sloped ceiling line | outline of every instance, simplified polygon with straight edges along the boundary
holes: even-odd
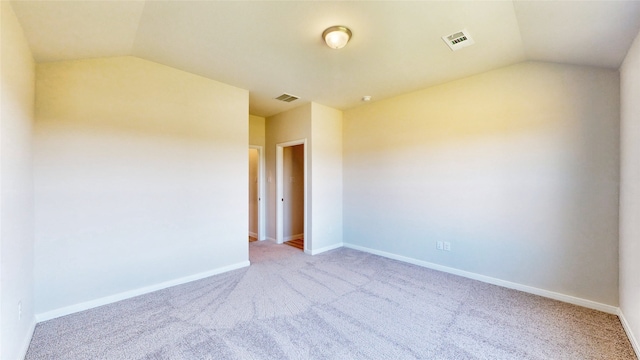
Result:
[[[371,95],[374,101],[528,60],[547,61],[618,69],[640,26],[640,1],[417,1],[378,2],[374,1],[298,1],[282,2],[260,1],[42,1],[14,0],[12,5],[38,62],[132,55],[250,90],[250,112],[255,115],[270,116],[300,105],[310,100],[342,110],[360,105],[362,96]],[[353,40],[343,49],[333,50],[324,45],[320,39],[323,29],[338,24],[349,26],[354,32]],[[465,28],[469,30],[477,43],[454,53],[447,48],[440,37]],[[301,100],[291,104],[274,100],[282,91],[301,95]]]

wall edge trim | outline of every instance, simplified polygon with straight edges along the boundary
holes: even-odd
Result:
[[[630,326],[626,319],[622,310],[622,309],[618,308],[618,310],[617,314],[629,340],[635,352],[636,356],[640,359],[640,344],[637,339],[634,335]]]
[[[34,315],[30,324],[27,332],[27,336],[24,339],[18,351],[19,358],[22,359],[26,358],[27,353],[34,333],[37,322],[36,318]]]
[[[343,242],[332,245],[331,245],[317,249],[312,249],[312,250],[308,252],[310,255],[316,255],[325,252],[343,247],[345,247],[344,246]],[[305,253],[307,253],[306,250]]]
[[[458,269],[440,265],[433,263],[383,251],[348,243],[344,243],[345,247],[404,262],[456,275],[475,280],[540,296],[584,307],[616,315],[618,314],[618,307],[568,295],[500,279]]]
[[[75,313],[135,297],[171,287],[199,280],[230,271],[246,267],[250,265],[249,260],[195,274],[131,290],[68,306],[41,313],[36,314],[35,318],[38,323]]]

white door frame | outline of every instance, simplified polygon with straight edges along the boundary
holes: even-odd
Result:
[[[309,212],[307,211],[308,203],[307,194],[308,172],[307,173],[308,165],[307,140],[306,139],[295,140],[276,144],[276,229],[276,242],[281,245],[284,241],[284,209],[283,205],[284,189],[284,161],[283,154],[284,148],[299,145],[304,145],[304,162],[303,166],[304,180],[304,212],[303,216],[304,226],[304,251],[308,252],[311,247],[307,229],[309,221],[308,216]]]
[[[258,161],[258,192],[258,228],[258,240],[261,241],[266,239],[266,222],[265,218],[266,210],[266,201],[264,192],[265,188],[265,155],[262,146],[250,145],[249,148],[257,150],[259,158]]]

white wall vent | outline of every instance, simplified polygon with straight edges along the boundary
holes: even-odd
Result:
[[[286,94],[286,93],[281,95],[276,98],[275,99],[286,102],[292,102],[299,99],[299,97],[290,94]]]
[[[466,29],[457,32],[453,34],[444,36],[442,38],[452,51],[456,51],[461,49],[465,47],[473,45],[475,42],[471,37]]]

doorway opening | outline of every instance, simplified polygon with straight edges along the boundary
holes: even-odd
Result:
[[[306,187],[307,182],[306,151],[305,140],[299,140],[285,143],[277,144],[276,149],[277,206],[276,220],[276,233],[277,243],[290,245],[306,252],[310,249],[307,235]]]
[[[266,231],[264,217],[264,197],[263,193],[264,165],[264,154],[262,150],[262,146],[250,146],[249,151],[249,176],[248,191],[249,195],[248,200],[249,213],[248,226],[248,232],[249,242],[255,241],[264,240]]]

